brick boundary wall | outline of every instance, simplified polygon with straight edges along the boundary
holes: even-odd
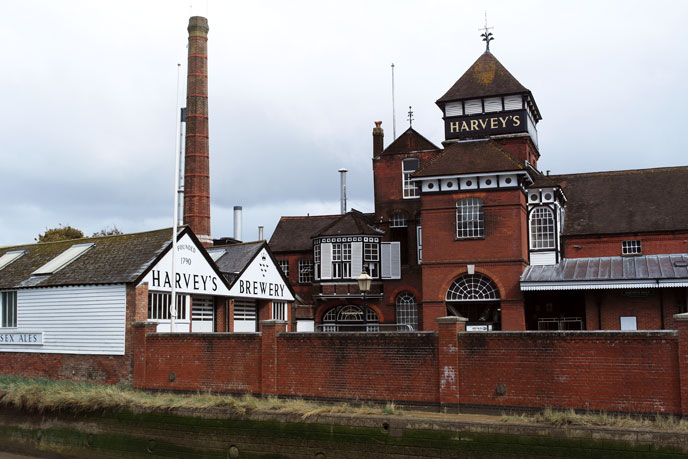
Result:
[[[688,314],[675,315],[678,331],[593,332],[521,332],[467,333],[462,319],[451,317],[437,319],[439,332],[375,334],[339,333],[286,333],[286,321],[262,321],[262,333],[156,334],[151,324],[139,323],[135,328],[134,385],[140,388],[164,390],[210,391],[345,401],[393,402],[439,408],[445,411],[474,409],[487,410],[561,408],[654,414],[658,413],[688,415]]]

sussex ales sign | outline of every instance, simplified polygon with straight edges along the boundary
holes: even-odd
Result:
[[[460,139],[482,137],[493,135],[527,132],[527,115],[525,110],[515,110],[507,112],[497,112],[489,114],[483,114],[464,116],[454,116],[445,118],[445,139]]]

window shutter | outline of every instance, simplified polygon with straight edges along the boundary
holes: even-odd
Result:
[[[391,279],[400,279],[401,277],[400,247],[400,242],[390,242],[390,261]]]
[[[362,273],[362,268],[363,260],[362,262],[363,246],[363,242],[352,242],[351,245],[352,254],[351,255],[351,277],[355,279]]]
[[[321,243],[321,279],[331,279],[332,275],[332,243]]]
[[[381,277],[387,279],[391,278],[391,243],[385,242],[381,242]]]

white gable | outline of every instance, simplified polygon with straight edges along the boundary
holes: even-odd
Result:
[[[264,247],[246,268],[240,277],[230,289],[230,296],[238,297],[290,301],[295,301],[288,287],[283,280],[272,258]]]
[[[185,234],[177,243],[177,254],[175,262],[176,292],[181,293],[229,296],[229,291],[219,276],[203,255],[203,248],[196,245],[189,235]],[[150,290],[163,291],[171,291],[172,250],[169,250],[153,267],[141,282],[147,282]]]

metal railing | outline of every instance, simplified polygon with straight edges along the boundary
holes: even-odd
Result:
[[[399,332],[413,332],[414,330],[412,326],[408,324],[380,324],[376,323],[360,324],[326,324],[322,324],[316,325],[315,330],[317,332],[325,333],[348,332],[388,333]]]
[[[583,322],[581,317],[563,317],[561,318],[542,318],[538,319],[538,330],[583,330]]]

